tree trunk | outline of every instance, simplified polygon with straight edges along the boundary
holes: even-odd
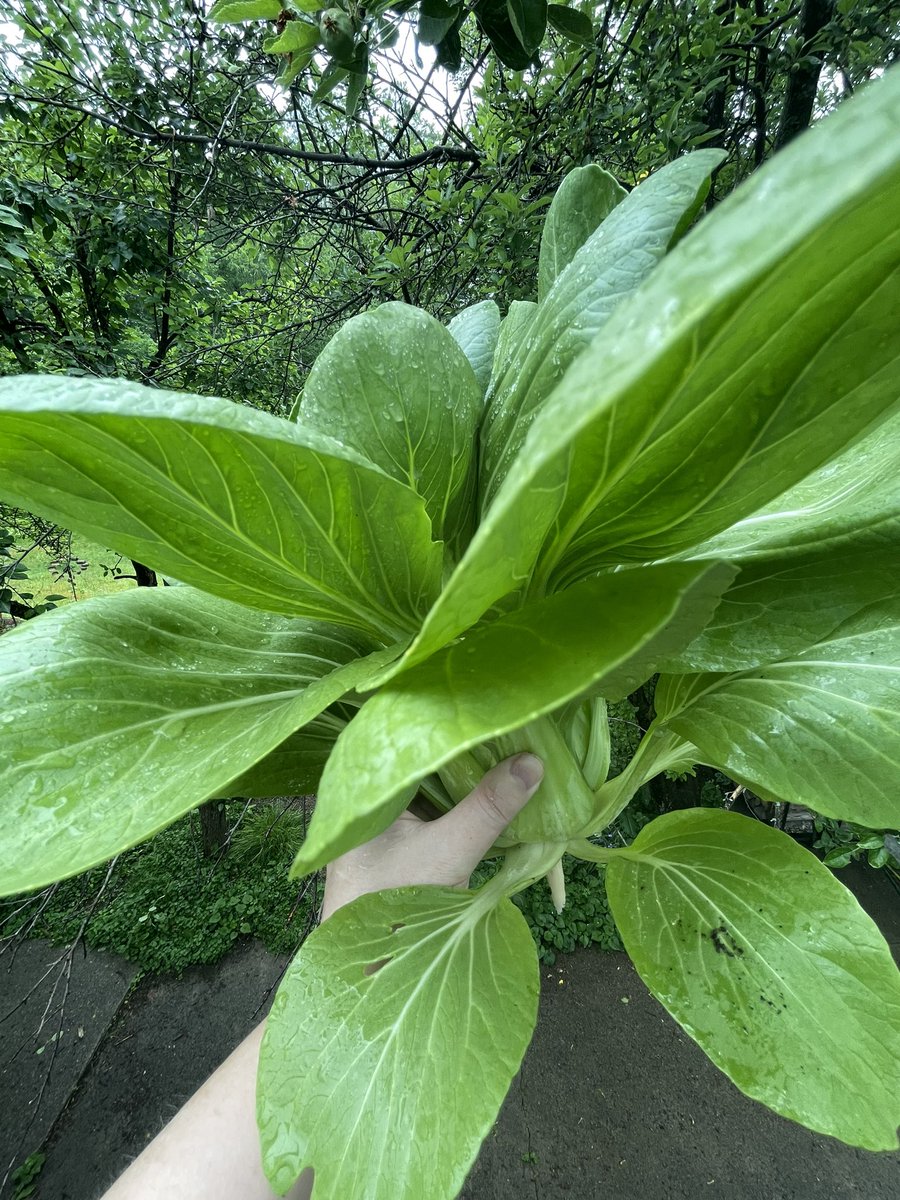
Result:
[[[198,810],[200,819],[202,855],[207,859],[216,857],[222,850],[226,844],[228,831],[225,807],[225,801],[221,799],[212,799],[201,805]]]
[[[141,563],[131,560],[134,568],[136,582],[138,587],[156,587],[158,584],[156,573]]]
[[[798,33],[802,41],[801,51],[802,59],[793,65],[789,74],[784,104],[775,141],[775,150],[780,149],[808,127],[813,113],[819,79],[824,62],[824,55],[815,48],[815,41],[833,16],[834,0],[804,0],[800,17]]]

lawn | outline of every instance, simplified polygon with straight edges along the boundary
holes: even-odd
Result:
[[[70,575],[65,572],[65,561],[54,551],[39,547],[29,552],[24,562],[28,572],[28,579],[17,581],[17,586],[24,592],[33,592],[32,604],[36,606],[42,603],[47,596],[61,596],[68,600],[80,600],[119,592],[124,588],[135,587],[134,579],[115,579],[117,573],[131,574],[133,570],[130,561],[73,533],[71,537]]]

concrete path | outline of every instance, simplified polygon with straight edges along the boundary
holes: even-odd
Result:
[[[8,947],[0,959],[0,1195],[5,1194],[2,1183],[12,1167],[42,1145],[104,1038],[138,971],[134,966],[118,956],[77,950],[72,952],[35,940]]]
[[[462,1194],[462,1200],[600,1200],[896,1200],[900,1195],[900,1153],[876,1154],[852,1149],[783,1120],[741,1095],[649,995],[625,956],[583,951],[542,970],[541,1020],[521,1071]],[[75,1054],[54,1064],[55,1092],[45,1089],[44,1114],[26,1133],[23,1154],[36,1149],[52,1115],[49,1095],[53,1095],[59,1115],[43,1147],[48,1160],[37,1182],[35,1200],[93,1200],[263,1015],[283,966],[253,942],[238,948],[217,966],[187,971],[181,980],[142,980],[124,1001],[129,975],[123,965],[90,956],[107,975],[92,993],[86,990],[79,1012],[109,1013],[110,1026],[95,1052],[87,1055],[88,1026],[80,1039],[73,1007]],[[889,882],[869,871],[846,875],[900,957],[900,906]],[[22,1124],[17,1112],[40,1085],[40,1071],[16,1079],[24,1061],[21,1050],[0,1085],[0,1112]],[[91,1059],[64,1111],[59,1098],[77,1081],[87,1056]],[[0,1025],[3,1047],[19,1045],[25,1025],[14,1038]],[[11,985],[0,964],[5,998]]]

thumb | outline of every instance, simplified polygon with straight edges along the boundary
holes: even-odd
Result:
[[[447,855],[458,854],[461,866],[467,871],[472,869],[534,794],[543,778],[544,768],[540,759],[529,753],[522,753],[502,761],[487,772],[475,789],[435,824],[441,829],[442,848]]]

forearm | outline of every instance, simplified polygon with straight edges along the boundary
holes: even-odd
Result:
[[[275,1196],[263,1173],[255,1114],[255,1091],[259,1052],[265,1025],[263,1021],[246,1037],[103,1196],[102,1200],[213,1200],[272,1200]],[[289,1200],[310,1200],[313,1173],[307,1170],[287,1196]],[[322,919],[344,901],[327,888]]]
[[[255,1094],[258,1057],[264,1026],[263,1022],[253,1030],[107,1192],[102,1200],[221,1200],[271,1200],[275,1195],[263,1174],[255,1115]],[[307,1200],[311,1192],[311,1173],[306,1172],[288,1194],[289,1200]]]

